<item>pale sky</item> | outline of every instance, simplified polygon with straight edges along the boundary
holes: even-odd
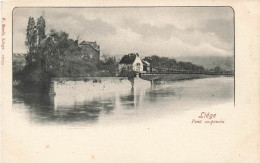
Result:
[[[35,22],[43,13],[46,21],[46,33],[48,34],[51,28],[66,31],[69,35],[69,37],[75,39],[80,35],[80,42],[84,40],[89,41],[96,41],[100,44],[101,52],[112,55],[120,55],[137,52],[142,56],[146,56],[155,54],[161,56],[171,57],[186,56],[234,56],[234,37],[233,10],[228,7],[157,7],[133,8],[16,8],[13,12],[13,53],[26,53],[25,40],[27,23],[30,16],[34,17]]]

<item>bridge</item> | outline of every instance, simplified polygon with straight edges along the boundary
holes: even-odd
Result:
[[[173,74],[201,74],[208,75],[221,76],[219,75],[228,76],[233,76],[234,74],[235,73],[231,71],[221,72],[199,72],[183,71],[176,71],[174,72],[148,72],[146,73],[140,72],[139,75],[158,75]]]
[[[180,70],[172,68],[158,67],[152,66],[148,66],[145,68],[149,71],[144,72],[140,72],[139,75],[140,77],[146,75],[164,75],[169,74],[167,75],[178,74],[187,74],[191,75],[198,74],[208,75],[217,76],[234,76],[234,71],[223,71],[205,70]]]
[[[137,72],[136,77],[139,77],[145,80],[148,80],[153,82],[157,80],[171,81],[180,80],[196,79],[203,78],[217,77],[220,76],[230,77],[234,76],[234,72],[230,71],[222,72],[200,72],[182,71],[176,71],[174,72],[158,72],[138,73]]]

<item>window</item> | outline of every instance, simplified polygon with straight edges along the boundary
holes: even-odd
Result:
[[[139,73],[140,69],[140,63],[137,63],[136,66],[136,71],[138,71]]]

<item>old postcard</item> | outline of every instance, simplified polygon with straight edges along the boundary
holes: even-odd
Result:
[[[114,162],[123,163],[210,162],[260,162],[260,112],[259,108],[260,76],[260,46],[260,22],[259,1],[181,1],[144,1],[140,2],[106,1],[52,1],[9,1],[2,2],[1,20],[1,163],[79,163],[88,162],[109,163]]]

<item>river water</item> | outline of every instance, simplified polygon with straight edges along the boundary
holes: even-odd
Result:
[[[158,119],[163,118],[168,115],[179,115],[186,111],[202,107],[211,108],[209,107],[219,104],[234,102],[234,78],[230,77],[217,77],[215,78],[197,79],[191,80],[168,82],[163,82],[159,84],[151,85],[146,86],[146,87],[130,88],[118,91],[116,87],[113,91],[103,93],[95,94],[92,92],[84,92],[81,94],[73,94],[73,93],[54,95],[54,96],[31,93],[27,94],[15,91],[13,95],[13,109],[27,118],[30,122],[35,123],[52,125],[81,125],[88,126],[97,125],[122,124],[122,125],[133,122],[145,121],[148,119]]]

